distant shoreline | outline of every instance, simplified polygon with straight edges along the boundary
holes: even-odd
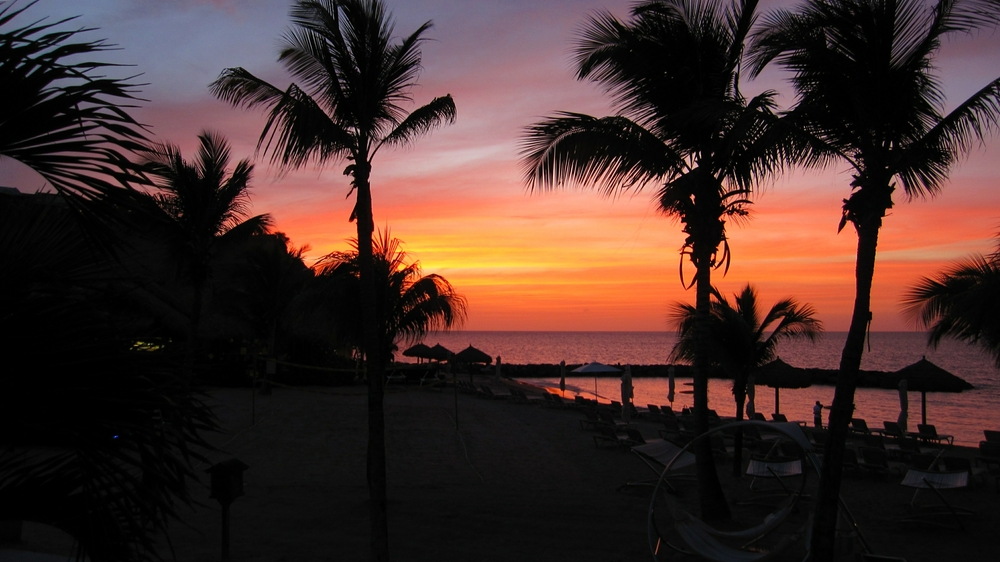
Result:
[[[503,376],[515,379],[524,378],[560,378],[560,364],[501,364]],[[629,365],[633,378],[668,378],[668,368],[674,367],[676,378],[691,378],[693,368],[689,365],[676,365],[660,364],[658,365]],[[858,388],[874,388],[897,389],[901,377],[896,372],[861,370],[859,375]],[[812,385],[835,386],[839,370],[815,368],[795,368],[795,370],[809,375]],[[580,365],[566,365],[566,378],[621,378],[619,373],[580,374],[573,373],[570,371]],[[715,369],[709,372],[709,378],[732,380],[720,370]],[[970,384],[968,389],[975,388]]]

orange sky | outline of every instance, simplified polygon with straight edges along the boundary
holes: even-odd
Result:
[[[657,213],[648,192],[611,201],[590,190],[527,194],[521,179],[516,143],[524,127],[557,109],[607,115],[607,101],[595,86],[574,81],[569,56],[574,32],[592,11],[603,7],[624,18],[632,1],[507,1],[390,0],[400,34],[429,19],[435,23],[423,48],[425,69],[413,96],[418,104],[450,92],[458,105],[458,122],[421,139],[411,149],[377,154],[372,177],[376,224],[389,227],[427,272],[441,273],[469,300],[468,330],[665,330],[671,302],[694,299],[693,291],[684,291],[678,278],[679,225]],[[287,28],[287,1],[183,0],[164,4],[123,0],[41,1],[32,14],[82,15],[81,24],[101,28],[93,37],[105,37],[122,48],[108,57],[135,65],[148,103],[134,114],[156,134],[192,155],[200,129],[220,130],[231,140],[237,158],[252,157],[263,117],[233,109],[211,98],[206,87],[224,67],[241,66],[284,87],[288,82],[276,60],[278,36]],[[734,261],[728,275],[713,278],[724,292],[732,293],[749,280],[757,285],[765,304],[789,295],[815,306],[829,331],[846,331],[853,299],[854,234],[849,227],[837,236],[841,200],[848,195],[849,174],[842,167],[821,172],[792,172],[759,194],[750,223],[728,228]],[[899,295],[920,278],[972,253],[990,251],[999,228],[1000,142],[993,140],[957,168],[944,192],[934,200],[905,202],[900,196],[883,229],[873,291],[874,330],[913,330],[913,323],[900,314]],[[254,213],[270,212],[296,245],[311,245],[310,258],[344,248],[354,232],[342,163],[278,174],[259,156],[253,191]],[[939,59],[946,93],[953,104],[1000,74],[1000,34],[948,44]],[[744,90],[774,88],[788,92],[774,72]],[[9,175],[3,181],[32,192],[34,182]],[[764,0],[762,9],[789,3]]]

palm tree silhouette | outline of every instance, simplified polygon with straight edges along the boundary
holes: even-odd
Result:
[[[361,297],[364,308],[363,325],[369,388],[369,453],[368,480],[371,496],[373,560],[388,560],[385,477],[384,426],[382,387],[384,369],[375,304],[375,283],[372,252],[374,226],[370,178],[372,159],[383,146],[403,146],[441,124],[454,122],[456,110],[450,95],[439,97],[407,114],[400,105],[412,101],[410,93],[421,68],[420,44],[431,25],[428,21],[396,43],[391,18],[381,0],[298,0],[290,11],[295,28],[285,34],[279,59],[300,82],[282,90],[240,68],[228,68],[209,87],[218,98],[245,108],[264,107],[269,116],[257,145],[272,153],[272,161],[293,169],[310,162],[351,161],[344,172],[352,177],[351,192],[356,191],[356,203],[350,219],[357,220]]]
[[[1000,368],[1000,237],[997,250],[988,256],[976,255],[958,263],[932,277],[924,277],[906,293],[904,303],[908,311],[922,326],[930,328],[928,344],[936,347],[942,339],[949,337],[981,347],[993,356],[996,364]]]
[[[943,39],[956,33],[965,34],[980,28],[995,27],[1000,20],[1000,4],[995,0],[941,0],[926,8],[921,0],[807,0],[797,11],[777,10],[768,15],[751,48],[752,72],[756,74],[772,61],[791,72],[797,99],[787,118],[813,138],[806,148],[806,160],[819,166],[845,160],[853,169],[852,194],[844,202],[840,229],[850,222],[857,232],[856,297],[833,404],[812,552],[824,560],[832,557],[843,452],[863,350],[864,337],[871,318],[870,296],[879,231],[898,184],[908,198],[932,196],[944,186],[951,165],[972,146],[996,129],[1000,111],[1000,79],[993,81],[943,115],[944,96],[932,63]]]
[[[146,132],[126,111],[139,102],[129,78],[113,78],[101,74],[115,64],[96,62],[92,56],[116,48],[104,41],[77,41],[78,36],[90,29],[60,30],[75,17],[47,23],[43,17],[20,27],[15,20],[36,2],[30,2],[18,9],[13,1],[0,8],[0,79],[4,89],[4,103],[0,104],[0,154],[18,161],[37,172],[75,208],[80,209],[91,201],[118,197],[128,182],[141,180],[128,156],[143,147]],[[91,205],[77,216],[90,235],[95,233],[96,211],[106,207]],[[103,231],[105,246],[110,242]]]
[[[444,277],[436,274],[422,275],[419,262],[409,263],[407,254],[401,249],[401,240],[391,237],[390,231],[386,230],[374,239],[374,267],[376,278],[376,301],[380,324],[383,328],[381,345],[386,361],[391,361],[401,342],[413,343],[419,340],[430,331],[457,327],[465,319],[466,301]],[[346,286],[334,292],[345,295],[344,304],[358,303],[360,266],[356,240],[352,240],[354,251],[330,253],[318,262],[318,278]],[[349,319],[348,326],[357,326],[361,311],[356,308],[341,311]],[[350,339],[360,344],[360,334],[355,333]]]
[[[682,284],[684,260],[690,260],[695,269],[697,319],[695,342],[704,342],[710,308],[711,270],[729,265],[730,255],[725,232],[726,219],[746,218],[754,185],[781,166],[784,156],[781,135],[775,133],[771,91],[746,100],[739,90],[739,72],[744,42],[754,21],[757,0],[738,1],[723,9],[715,1],[667,0],[642,3],[632,10],[632,21],[623,24],[607,12],[592,17],[581,32],[575,54],[578,79],[591,79],[603,85],[618,107],[617,115],[600,118],[564,112],[529,127],[522,145],[526,180],[531,189],[554,189],[569,181],[597,187],[610,196],[656,184],[661,211],[681,221],[686,238],[681,253]],[[703,516],[713,518],[728,515],[707,440],[697,453]],[[695,375],[694,400],[699,432],[708,431],[707,347],[702,343],[694,357]]]
[[[777,347],[781,341],[799,339],[816,340],[822,332],[822,324],[815,316],[815,311],[811,305],[799,305],[794,299],[786,298],[776,303],[762,316],[755,288],[748,283],[734,298],[735,307],[718,290],[713,290],[708,341],[712,362],[722,368],[732,378],[737,420],[743,420],[748,378],[762,366],[775,359]],[[679,336],[669,360],[693,361],[698,347],[694,338],[697,319],[697,308],[685,303],[676,303],[672,317]],[[741,476],[741,432],[738,432],[733,465],[735,476]]]
[[[185,161],[178,147],[167,143],[151,146],[146,153],[143,167],[157,189],[150,197],[154,205],[147,205],[152,232],[166,247],[169,257],[177,265],[178,276],[190,282],[191,290],[183,372],[188,378],[193,376],[193,365],[203,310],[204,293],[212,271],[212,264],[222,250],[234,248],[250,236],[267,233],[271,223],[269,215],[247,216],[249,197],[248,192],[253,166],[247,159],[241,160],[230,170],[230,146],[220,134],[204,132],[198,136],[200,147],[195,162]]]

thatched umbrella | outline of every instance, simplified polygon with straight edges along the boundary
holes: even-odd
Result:
[[[451,351],[439,344],[437,344],[430,349],[429,358],[440,361],[446,361],[451,359],[455,354]]]
[[[780,413],[780,397],[779,390],[782,388],[791,389],[806,388],[812,385],[812,378],[806,371],[792,366],[783,361],[779,357],[760,368],[755,379],[755,384],[762,384],[775,389],[775,413]]]
[[[418,359],[418,364],[420,359],[432,359],[432,349],[428,346],[422,343],[419,343],[403,351],[402,355],[409,357],[414,357]]]
[[[470,346],[459,352],[454,357],[455,361],[467,364],[479,363],[487,365],[492,364],[492,357],[484,352],[470,345]]]
[[[926,424],[926,392],[960,392],[964,390],[970,390],[974,388],[970,383],[927,360],[924,356],[920,361],[902,368],[895,373],[895,383],[903,379],[907,380],[908,389],[921,392],[922,424]]]

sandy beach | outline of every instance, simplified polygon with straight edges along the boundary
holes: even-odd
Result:
[[[453,389],[389,385],[386,396],[390,550],[395,560],[513,561],[518,560],[629,561],[650,560],[646,527],[651,488],[616,489],[627,481],[656,476],[638,457],[622,449],[596,447],[589,431],[580,429],[581,412],[458,394],[458,431]],[[256,396],[256,425],[251,425],[250,389],[212,389],[207,392],[225,431],[212,437],[221,450],[210,455],[212,463],[235,457],[249,465],[245,478],[245,493],[231,507],[231,560],[243,562],[262,561],[364,560],[368,558],[368,495],[365,484],[366,390],[362,387],[276,387],[270,396]],[[899,523],[909,512],[913,490],[900,485],[898,476],[884,479],[863,475],[845,479],[843,495],[876,553],[910,560],[992,560],[1000,543],[1000,495],[993,480],[968,489],[946,490],[951,503],[977,511],[975,516],[965,519],[966,531]],[[221,513],[218,504],[209,498],[206,474],[194,492],[203,505],[183,512],[185,523],[175,525],[170,536],[178,560],[192,562],[220,560]],[[29,526],[25,531],[26,547],[44,551],[43,537]],[[658,424],[640,421],[637,425],[647,438],[656,437]],[[972,449],[955,449],[959,454],[974,455]]]

